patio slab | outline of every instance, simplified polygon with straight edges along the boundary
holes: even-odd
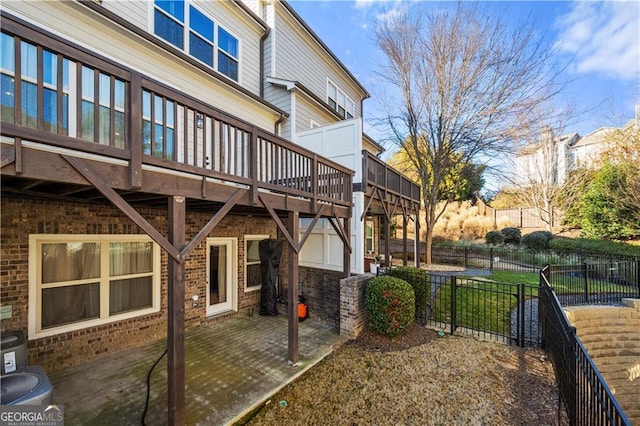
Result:
[[[240,315],[224,321],[203,325],[187,332],[185,339],[185,367],[186,371],[185,412],[186,423],[190,425],[219,425],[232,423],[265,401],[273,394],[330,353],[336,345],[344,341],[335,326],[311,317],[299,325],[299,344],[300,362],[293,366],[287,363],[287,318],[282,314],[277,317],[268,317]],[[53,404],[64,404],[66,425],[141,425],[146,400],[147,376],[154,363],[161,357],[166,347],[166,339],[132,349],[48,374],[54,388]],[[167,425],[167,355],[160,359],[151,376],[149,404],[145,419],[145,425]]]

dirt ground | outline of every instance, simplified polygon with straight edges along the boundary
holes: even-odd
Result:
[[[298,379],[275,395],[263,406],[242,422],[252,425],[291,425],[295,424],[316,425],[454,425],[567,425],[566,417],[558,414],[558,396],[552,365],[538,348],[523,349],[510,347],[500,343],[484,342],[470,337],[440,336],[435,332],[415,325],[406,335],[393,339],[367,331],[356,339],[346,343]]]

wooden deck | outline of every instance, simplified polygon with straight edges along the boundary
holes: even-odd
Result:
[[[108,185],[127,201],[166,204],[166,197],[181,196],[195,202],[224,203],[239,189],[243,190],[235,206],[262,207],[259,195],[275,210],[294,211],[314,216],[322,205],[330,206],[331,217],[350,217],[352,201],[352,171],[253,125],[250,117],[237,118],[137,72],[53,37],[49,37],[4,13],[2,33],[12,37],[14,49],[13,69],[3,69],[3,78],[14,82],[11,97],[4,97],[2,107],[2,165],[3,187],[23,193],[39,194],[64,199],[92,199],[100,195],[64,157],[81,158],[86,168],[107,179]],[[23,56],[37,51],[37,72],[21,70]],[[6,100],[13,98],[13,106]]]

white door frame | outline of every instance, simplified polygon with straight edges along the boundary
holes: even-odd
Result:
[[[206,238],[206,315],[210,316],[238,310],[238,284],[237,275],[238,253],[237,249],[238,245],[237,238],[227,237]],[[227,260],[227,289],[226,287],[227,295],[226,302],[211,305],[210,296],[210,250],[212,246],[223,246],[226,248]]]

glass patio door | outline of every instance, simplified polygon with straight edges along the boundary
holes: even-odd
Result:
[[[228,238],[209,238],[207,244],[207,315],[213,315],[237,309],[237,283],[235,269],[237,255],[236,250],[236,245],[234,239]]]

